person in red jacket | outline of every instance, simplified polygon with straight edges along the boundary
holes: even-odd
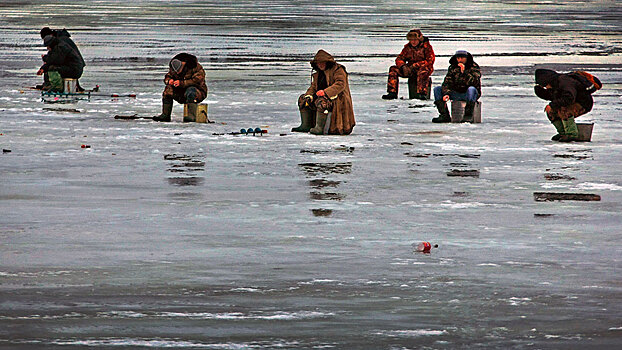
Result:
[[[409,78],[410,77],[416,77],[417,81],[417,99],[425,99],[428,92],[428,81],[433,72],[433,66],[435,59],[435,55],[432,47],[429,42],[429,39],[422,34],[420,30],[414,28],[408,32],[407,37],[409,41],[395,60],[396,65],[390,67],[389,72],[387,88],[387,94],[382,96],[383,99],[397,99],[398,95],[399,77]]]

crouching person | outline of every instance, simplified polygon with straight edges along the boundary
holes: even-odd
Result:
[[[323,50],[319,50],[311,62],[313,69],[311,84],[306,93],[300,96],[298,101],[301,117],[301,125],[291,130],[295,132],[310,132],[317,135],[330,134],[347,135],[351,133],[355,123],[352,101],[349,88],[348,74],[344,66],[337,63],[331,55]]]
[[[179,103],[188,105],[188,115],[184,117],[184,122],[192,122],[196,121],[196,117],[198,104],[206,98],[208,90],[205,79],[205,71],[195,56],[187,53],[180,53],[173,58],[169,63],[169,71],[164,78],[165,88],[162,97],[162,113],[158,116],[154,117],[154,121],[170,122],[173,105],[173,99]]]
[[[551,138],[555,141],[565,142],[576,141],[579,135],[577,126],[575,122],[575,118],[587,113],[593,108],[593,99],[590,93],[594,91],[589,89],[594,86],[583,76],[576,73],[564,74],[560,74],[552,70],[544,69],[536,69],[535,74],[535,94],[542,99],[552,101],[544,108],[548,118],[557,130],[557,134]]]
[[[67,43],[52,35],[47,35],[44,39],[44,44],[47,48],[48,52],[44,57],[44,63],[37,73],[39,75],[45,75],[47,82],[43,89],[53,91],[63,91],[63,78],[79,79],[83,73],[84,63],[82,56]]]
[[[481,95],[481,74],[479,65],[475,63],[472,56],[469,52],[463,50],[459,50],[450,58],[448,71],[442,85],[434,88],[434,94],[435,104],[439,112],[439,117],[433,118],[431,122],[438,123],[443,123],[450,122],[451,119],[447,105],[447,101],[451,100],[466,101],[466,105],[462,122],[473,122],[473,113],[476,102]]]

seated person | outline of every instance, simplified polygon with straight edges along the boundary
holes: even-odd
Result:
[[[344,66],[336,62],[332,55],[320,49],[310,63],[314,70],[312,74],[311,84],[306,93],[300,96],[298,101],[301,118],[301,126],[292,129],[293,132],[310,132],[317,135],[330,134],[347,135],[351,133],[355,123],[352,101],[349,88],[348,74]]]
[[[440,123],[450,122],[451,118],[449,112],[446,102],[449,100],[467,101],[462,122],[473,122],[473,113],[476,102],[481,95],[481,75],[479,65],[475,63],[472,56],[469,52],[462,50],[458,50],[450,59],[450,65],[447,73],[442,85],[434,88],[434,94],[435,104],[439,112],[439,117],[431,119],[434,123]]]
[[[48,52],[45,56],[45,63],[37,73],[38,75],[47,74],[48,78],[50,84],[48,90],[53,91],[63,91],[63,79],[67,78],[78,79],[82,76],[84,64],[81,56],[67,43],[51,35],[47,35],[44,39],[44,44],[47,48]]]
[[[424,37],[420,30],[414,29],[407,32],[407,38],[409,42],[404,47],[395,60],[396,65],[390,67],[389,72],[387,88],[387,94],[382,96],[383,99],[397,99],[398,95],[399,81],[399,77],[406,77],[404,78],[416,77],[417,81],[417,98],[422,100],[427,98],[429,79],[433,72],[433,66],[435,59],[435,55],[427,37]]]
[[[164,79],[165,87],[162,97],[162,113],[158,116],[154,117],[154,121],[166,122],[170,122],[173,105],[173,99],[179,103],[188,105],[188,115],[184,117],[184,122],[192,122],[196,121],[196,116],[199,103],[207,97],[208,90],[205,78],[205,71],[198,61],[196,56],[186,53],[180,53],[173,58],[169,63],[169,70]]]

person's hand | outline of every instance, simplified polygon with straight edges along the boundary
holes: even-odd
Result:
[[[443,95],[443,101],[447,102],[450,98],[450,96],[449,95],[445,95],[444,97]]]
[[[324,90],[320,90],[316,92],[316,94],[318,97],[322,97],[325,96],[325,92]]]
[[[173,83],[174,88],[175,87],[179,87],[180,86],[180,82],[179,80],[175,80]]]
[[[167,85],[171,85],[172,86],[174,82],[173,78],[172,80],[171,78],[169,81],[168,79]]]
[[[465,68],[465,65],[462,63],[458,63],[459,68],[460,66],[461,72],[464,72]]]
[[[38,70],[36,74],[38,75],[42,75],[44,74],[44,70],[42,68]]]
[[[551,112],[552,109],[550,105],[547,105],[544,110],[547,114]]]

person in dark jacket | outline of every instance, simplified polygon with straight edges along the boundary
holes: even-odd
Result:
[[[54,30],[47,27],[41,28],[40,35],[43,40],[46,36],[50,35],[56,38],[60,41],[65,43],[71,47],[78,55],[83,68],[87,65],[86,64],[80,51],[75,42],[71,39],[71,35],[69,33],[66,29],[58,30]],[[48,89],[50,85],[49,82],[49,77],[46,72],[44,75],[44,84],[36,87],[43,89]],[[85,91],[80,86],[77,80],[77,91]],[[47,61],[47,54],[42,56],[42,59],[44,63]]]
[[[435,59],[435,55],[428,38],[424,36],[419,29],[412,29],[407,34],[408,43],[404,47],[395,60],[395,65],[390,67],[389,71],[387,87],[387,94],[382,96],[383,99],[391,100],[398,98],[399,77],[403,77],[407,78],[414,77],[417,79],[417,93],[416,98],[423,100],[427,98],[429,79],[434,70],[433,66]]]
[[[590,92],[586,89],[592,84],[583,77],[577,74],[560,74],[552,70],[546,69],[536,69],[535,74],[535,81],[537,85],[534,88],[536,95],[540,98],[551,102],[544,108],[548,118],[556,129],[558,133],[551,138],[555,141],[565,142],[576,141],[578,138],[578,129],[575,122],[575,118],[587,113],[593,108],[593,99]]]
[[[205,72],[198,60],[196,56],[186,53],[180,53],[173,58],[169,63],[169,70],[164,79],[165,87],[162,97],[162,113],[158,116],[154,117],[154,121],[170,122],[173,105],[173,99],[179,103],[188,105],[188,115],[184,117],[184,122],[195,122],[198,104],[206,98],[208,91]]]
[[[77,52],[68,44],[51,35],[47,35],[44,39],[44,44],[47,48],[48,52],[45,56],[45,62],[37,73],[39,75],[47,73],[51,85],[50,89],[56,91],[62,91],[62,79],[67,78],[79,79],[82,75],[84,66],[81,58]]]
[[[468,51],[462,50],[458,50],[449,60],[450,65],[447,73],[442,85],[434,88],[434,94],[435,104],[439,112],[439,117],[431,119],[433,122],[438,123],[450,122],[451,119],[447,105],[447,100],[467,101],[462,122],[473,122],[473,113],[476,102],[481,95],[481,74],[479,65],[475,63],[473,57]]]

